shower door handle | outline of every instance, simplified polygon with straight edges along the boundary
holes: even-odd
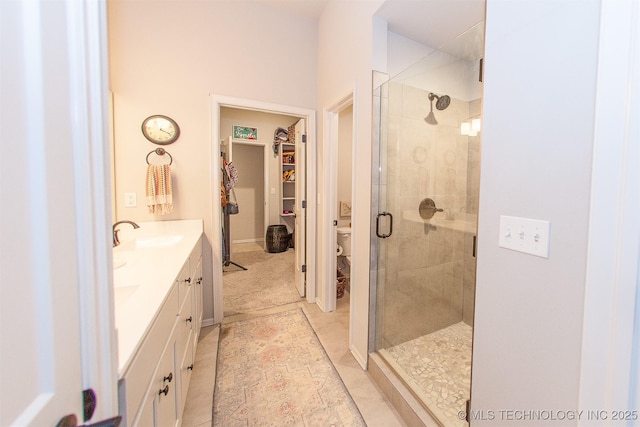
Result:
[[[392,235],[393,227],[393,217],[391,213],[387,212],[382,212],[377,214],[376,223],[376,233],[377,237],[382,238],[387,238],[391,236]],[[388,216],[390,221],[389,224],[389,233],[387,234],[380,234],[380,217],[382,217],[383,216]]]

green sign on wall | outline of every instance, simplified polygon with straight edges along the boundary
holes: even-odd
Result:
[[[253,127],[238,126],[234,125],[233,128],[233,137],[234,139],[257,140],[258,133],[258,129]]]

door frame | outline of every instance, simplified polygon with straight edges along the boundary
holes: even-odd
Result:
[[[11,277],[33,290],[32,296],[38,305],[29,321],[39,329],[20,328],[21,338],[33,352],[20,353],[20,357],[31,364],[31,377],[37,383],[9,384],[14,392],[3,396],[3,403],[12,406],[15,411],[7,421],[17,425],[52,425],[69,413],[83,421],[82,390],[92,389],[98,399],[92,421],[102,420],[118,415],[117,382],[117,340],[115,326],[112,259],[110,177],[107,27],[106,2],[78,2],[67,0],[55,5],[56,13],[50,13],[43,0],[17,4],[0,14],[0,22],[16,35],[16,43],[2,55],[16,53],[6,81],[16,84],[1,108],[18,109],[11,117],[15,122],[12,131],[18,133],[12,143],[21,145],[28,159],[16,179],[14,191],[25,191],[24,203],[31,207],[29,215],[20,214],[20,222],[11,210],[5,219],[13,228],[3,241],[9,247],[23,248],[9,272],[29,267],[29,273]],[[66,185],[63,197],[46,196],[47,182],[55,175],[55,185]],[[21,299],[12,303],[12,312],[17,322],[30,312],[20,308],[31,301]],[[61,25],[65,26],[59,38],[52,42],[48,35]],[[56,134],[46,135],[43,129],[59,121]],[[64,140],[64,144],[51,150],[48,143]],[[45,194],[31,194],[36,185]],[[56,168],[52,164],[65,165],[63,174]],[[46,90],[52,84],[57,90]],[[20,342],[14,342],[12,347],[19,347]]]
[[[333,221],[337,221],[337,160],[339,132],[339,112],[350,106],[353,106],[352,159],[352,189],[354,188],[355,160],[356,131],[355,120],[356,115],[354,102],[355,92],[355,87],[330,107],[323,111],[324,119],[324,137],[325,141],[323,157],[324,189],[323,208],[322,232],[324,237],[322,248],[324,259],[322,286],[317,295],[319,307],[325,312],[335,311],[337,302],[335,289],[336,287],[335,274],[337,267],[336,247],[337,243],[337,227]],[[352,243],[352,260],[355,258],[356,249]],[[352,270],[351,283],[355,282],[353,267]],[[350,312],[352,311],[354,300],[350,299]],[[352,334],[352,324],[350,330],[350,338]]]
[[[236,144],[254,147],[262,147],[263,165],[263,204],[264,208],[263,223],[263,238],[269,224],[270,201],[269,192],[270,183],[269,176],[269,148],[268,144],[261,142],[235,140],[229,136],[229,144],[232,146]],[[233,162],[233,147],[229,150],[231,155],[228,161]],[[231,241],[233,243],[232,238]]]
[[[316,240],[317,181],[316,152],[316,114],[315,110],[235,97],[214,94],[210,94],[211,104],[211,139],[210,182],[213,195],[217,194],[220,180],[219,156],[220,148],[220,107],[227,107],[265,112],[305,118],[307,122],[307,193],[305,198],[307,202],[306,259],[306,300],[310,303],[316,303]],[[220,245],[215,242],[221,242],[221,204],[213,202],[212,207],[210,221],[211,226],[212,246],[213,308],[213,324],[221,323],[223,318],[222,256]]]
[[[640,127],[635,119],[640,111],[638,70],[640,66],[640,7],[632,0],[616,2],[602,2],[599,53],[598,78],[595,107],[593,161],[587,268],[586,272],[583,335],[579,396],[580,408],[607,408],[640,409],[640,341],[636,332],[640,326],[640,249],[638,245],[640,205],[637,196],[640,189],[640,170],[636,167],[640,148]],[[577,425],[587,425],[588,421]]]

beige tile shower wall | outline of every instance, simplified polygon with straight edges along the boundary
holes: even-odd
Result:
[[[469,177],[477,173],[478,166],[469,167],[472,143],[468,137],[460,135],[459,123],[469,118],[469,103],[453,99],[445,111],[433,110],[439,125],[433,126],[425,123],[424,118],[429,112],[428,91],[397,83],[389,83],[389,106],[386,154],[388,164],[386,177],[387,191],[387,209],[394,214],[394,233],[379,249],[386,252],[386,282],[379,290],[384,296],[380,301],[384,322],[383,345],[394,345],[434,331],[463,320],[471,325],[473,314],[473,303],[475,260],[472,255],[473,234],[406,220],[402,216],[417,212],[420,201],[427,197],[432,198],[444,212],[435,214],[441,219],[471,219],[478,211],[469,212],[467,203],[472,187],[477,188],[477,184],[468,185]]]

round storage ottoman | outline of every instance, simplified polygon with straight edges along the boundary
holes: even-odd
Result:
[[[266,246],[267,252],[272,253],[285,252],[288,248],[290,237],[286,225],[269,225],[266,232],[265,242]]]

